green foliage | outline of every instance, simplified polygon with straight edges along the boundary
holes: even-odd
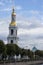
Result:
[[[10,44],[8,44],[6,45],[7,51],[6,49],[7,55],[14,55],[14,50],[15,52],[14,47],[14,45]]]
[[[20,48],[15,44],[8,44],[6,45],[7,49],[8,50],[6,50],[8,55],[16,55],[14,54],[18,55],[20,51],[19,52]]]
[[[21,51],[21,56],[25,55],[25,50],[23,48]]]
[[[33,52],[29,50],[28,51],[28,55],[32,60],[33,56]]]
[[[19,49],[18,45],[14,44],[15,54],[18,55],[19,55],[20,51],[20,47]]]
[[[17,55],[21,54],[22,57],[27,55],[29,57],[32,59],[34,59],[34,53],[28,49],[29,50],[25,49],[21,49],[18,45],[14,44],[6,44],[6,46],[2,40],[0,40],[0,56],[2,53],[2,59],[5,58],[6,60],[7,55],[10,56],[14,56],[16,54]],[[35,52],[36,58],[43,57],[43,51],[39,50],[38,50]]]
[[[2,55],[2,59],[7,57],[5,56],[7,55],[6,52],[6,46],[2,40],[0,40],[0,54]]]
[[[5,45],[3,41],[1,39],[0,42],[0,54],[4,53],[5,49]]]
[[[37,55],[41,57],[43,57],[43,51],[39,50],[38,50],[34,53]]]

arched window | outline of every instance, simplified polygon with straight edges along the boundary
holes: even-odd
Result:
[[[13,43],[13,40],[11,40],[11,43]]]
[[[13,35],[13,29],[11,29],[11,35]]]

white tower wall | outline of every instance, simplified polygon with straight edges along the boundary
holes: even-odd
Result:
[[[16,20],[15,21],[16,16],[14,10],[14,8],[12,14],[12,19],[10,20],[12,20],[9,26],[9,34],[7,39],[9,44],[11,43],[16,44],[17,42],[17,31]]]

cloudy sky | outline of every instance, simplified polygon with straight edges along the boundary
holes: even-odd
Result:
[[[23,48],[25,48],[29,49],[27,48],[32,49],[33,46],[36,46],[37,48],[38,49],[43,50],[43,0],[13,0],[13,3],[12,0],[0,0],[0,39],[6,42],[4,43],[7,43],[7,37],[9,33],[9,29],[8,28],[11,21],[11,17],[12,7],[12,3],[15,8],[16,14],[16,19],[18,30],[18,34],[19,40],[18,41],[18,45]]]

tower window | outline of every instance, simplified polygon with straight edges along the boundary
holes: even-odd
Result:
[[[13,35],[13,29],[11,29],[11,35]]]
[[[13,40],[11,40],[11,43],[13,43]]]

